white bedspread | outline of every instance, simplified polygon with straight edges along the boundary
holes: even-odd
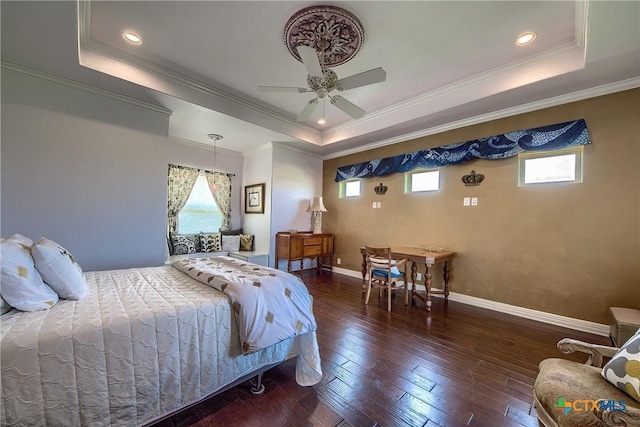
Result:
[[[247,354],[274,344],[292,336],[315,331],[317,326],[311,308],[311,297],[306,287],[300,278],[289,273],[229,257],[223,256],[203,259],[190,259],[174,262],[172,265],[195,279],[224,293],[230,298],[238,327],[243,353]]]
[[[145,424],[200,400],[256,369],[297,356],[296,379],[302,385],[313,385],[321,379],[320,361],[315,333],[311,332],[282,341],[265,349],[244,355],[240,348],[237,328],[228,298],[213,288],[204,285],[172,267],[147,268],[85,273],[89,289],[88,296],[79,301],[62,300],[50,310],[26,313],[13,310],[0,318],[1,394],[2,407],[0,422],[3,426],[79,425],[94,426],[131,426]]]

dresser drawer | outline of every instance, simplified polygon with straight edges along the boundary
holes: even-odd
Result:
[[[304,246],[321,245],[322,243],[322,237],[313,237],[311,238],[305,238],[304,241]]]
[[[321,247],[322,246],[319,245],[315,246],[305,246],[304,249],[303,253],[305,257],[310,256],[316,256],[321,254]]]

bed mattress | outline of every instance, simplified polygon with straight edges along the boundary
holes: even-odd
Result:
[[[62,300],[50,310],[29,313],[13,310],[1,317],[0,337],[1,363],[1,422],[2,426],[93,425],[131,426],[147,424],[203,399],[254,370],[297,356],[296,377],[301,385],[315,385],[321,378],[319,353],[314,331],[288,338],[266,348],[247,354],[243,354],[229,299],[222,293],[197,281],[172,266],[85,273],[89,290],[88,295],[80,301]]]

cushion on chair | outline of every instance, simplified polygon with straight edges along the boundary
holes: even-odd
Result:
[[[602,378],[601,369],[576,362],[562,359],[553,358],[542,361],[539,366],[539,373],[536,379],[533,393],[542,406],[539,410],[543,410],[561,427],[582,427],[586,426],[595,427],[605,426],[591,410],[572,410],[570,405],[567,409],[557,407],[576,401],[593,400],[603,399],[617,401],[623,400],[627,406],[639,407],[638,402],[634,402],[629,396]],[[586,406],[581,402],[576,402],[576,407],[580,409]]]
[[[385,278],[388,277],[388,271],[386,270],[374,269],[372,271],[372,275]],[[403,273],[399,271],[397,267],[392,267],[391,270],[391,277],[394,278],[398,278],[403,277]]]

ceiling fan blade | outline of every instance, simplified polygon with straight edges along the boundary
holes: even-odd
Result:
[[[364,116],[365,111],[360,108],[354,104],[342,97],[342,96],[338,95],[331,97],[331,103],[344,112],[353,118],[358,119]]]
[[[307,121],[317,106],[318,104],[318,98],[315,98],[310,101],[307,104],[303,110],[297,118],[297,121],[302,122],[303,122]]]
[[[301,45],[297,47],[298,54],[301,56],[302,61],[306,68],[309,75],[322,78],[323,74],[322,70],[317,53],[312,47]]]
[[[310,90],[306,88],[294,87],[290,87],[268,86],[258,86],[258,91],[265,92],[284,92],[299,93],[303,93],[310,92]]]
[[[339,80],[337,86],[337,90],[346,90],[368,85],[385,81],[386,79],[386,72],[380,67],[357,74]]]

